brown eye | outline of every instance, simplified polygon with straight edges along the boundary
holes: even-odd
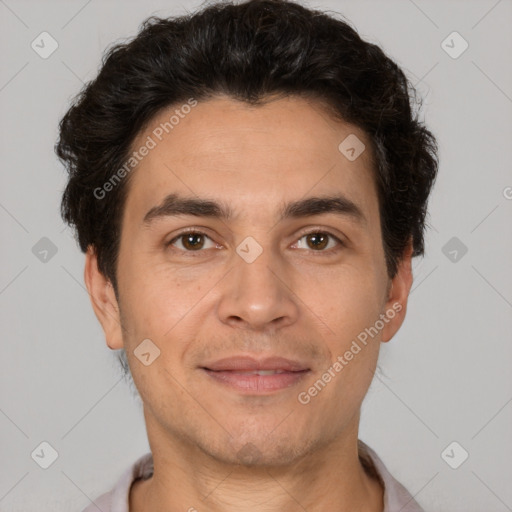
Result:
[[[182,235],[183,245],[187,250],[196,250],[201,248],[204,244],[203,235],[194,233],[190,233],[188,234]]]
[[[203,249],[207,249],[215,246],[215,245],[208,236],[203,233],[199,232],[187,232],[179,235],[173,239],[168,243],[169,246],[173,246],[182,251],[187,252],[198,252]],[[210,241],[210,246],[205,246],[205,242]]]
[[[341,248],[344,244],[339,238],[327,232],[315,231],[303,235],[298,241],[297,244],[298,248],[303,249],[309,249],[315,252],[322,252],[329,253]]]
[[[312,233],[305,236],[309,247],[315,250],[322,250],[327,246],[328,242],[328,235],[321,233]]]

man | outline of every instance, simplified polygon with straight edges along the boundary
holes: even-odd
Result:
[[[436,138],[415,118],[404,73],[376,46],[363,41],[348,24],[286,0],[253,0],[239,5],[217,4],[180,19],[148,19],[134,40],[111,49],[97,78],[88,85],[62,120],[56,151],[70,173],[62,204],[63,219],[75,227],[81,248],[86,253],[85,282],[110,349],[123,349],[142,404],[151,451],[134,463],[114,487],[86,509],[116,512],[179,511],[329,511],[408,512],[422,510],[407,490],[391,476],[377,454],[358,438],[360,408],[376,368],[380,343],[390,341],[403,323],[412,280],[411,257],[423,254],[423,236],[427,202],[438,168]]]

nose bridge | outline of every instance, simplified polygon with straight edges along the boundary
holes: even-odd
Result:
[[[280,288],[280,283],[276,276],[280,264],[276,255],[269,246],[259,250],[251,246],[251,242],[242,242],[237,249],[238,260],[236,266],[235,275],[242,291],[247,290],[253,293],[264,288],[269,294],[273,288]],[[245,255],[243,252],[249,250]],[[275,289],[274,292],[279,291]]]
[[[219,307],[219,314],[223,322],[242,322],[253,328],[261,328],[270,323],[275,324],[279,318],[281,325],[294,321],[297,316],[297,308],[291,292],[285,284],[287,280],[282,262],[279,257],[272,249],[269,244],[259,244],[253,237],[248,237],[240,243],[234,256],[235,260],[235,266],[229,274],[227,284],[224,288]]]

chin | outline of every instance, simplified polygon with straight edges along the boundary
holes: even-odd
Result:
[[[289,466],[296,463],[310,452],[315,451],[322,442],[311,439],[304,439],[297,435],[297,431],[293,431],[293,437],[291,432],[283,432],[279,435],[262,433],[250,435],[246,432],[237,438],[228,438],[216,445],[198,443],[203,452],[219,462],[230,465],[237,465],[255,468],[273,468]]]

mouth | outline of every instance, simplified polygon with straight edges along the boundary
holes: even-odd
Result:
[[[245,394],[266,394],[286,389],[298,384],[311,370],[307,365],[301,362],[279,357],[275,357],[258,360],[251,357],[245,357],[241,356],[222,359],[200,367],[213,381],[223,386]]]

